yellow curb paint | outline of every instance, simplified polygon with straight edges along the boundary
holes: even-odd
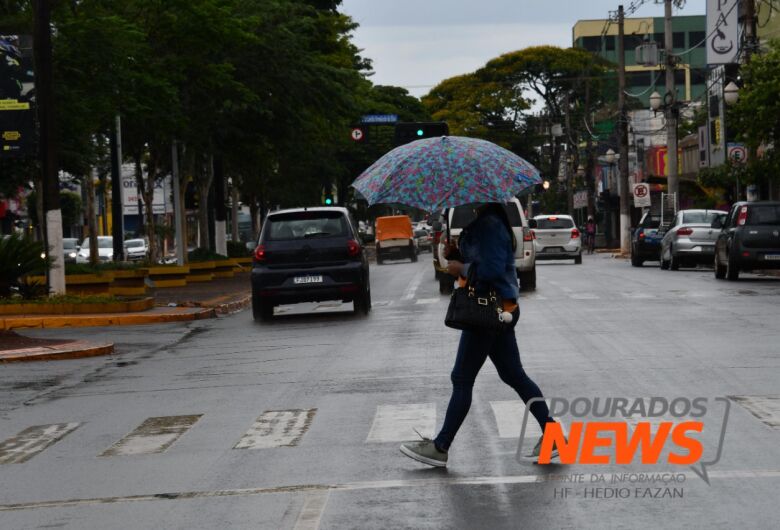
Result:
[[[74,359],[114,354],[114,344],[110,343],[91,347],[57,351],[35,354],[24,354],[13,356],[4,356],[0,353],[0,363],[25,362]]]

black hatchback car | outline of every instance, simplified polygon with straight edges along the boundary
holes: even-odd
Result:
[[[659,230],[661,218],[657,215],[646,212],[641,219],[638,226],[632,231],[631,246],[631,265],[637,267],[641,267],[645,261],[658,261],[660,258],[660,251],[663,234],[659,234]]]
[[[717,218],[712,224],[712,228],[720,228],[721,231],[716,242],[714,264],[716,279],[738,280],[740,271],[751,271],[755,269],[780,269],[780,201],[759,201],[757,202],[739,202],[733,205],[727,216]]]
[[[347,209],[338,207],[316,207],[282,210],[270,213],[266,218],[255,250],[251,277],[252,289],[252,307],[254,320],[269,320],[273,315],[274,307],[281,304],[335,300],[354,303],[355,312],[368,314],[371,308],[371,300],[368,262],[359,237],[357,226]]]

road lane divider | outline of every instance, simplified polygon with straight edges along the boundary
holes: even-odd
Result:
[[[427,269],[422,269],[417,272],[402,296],[401,300],[406,301],[412,300],[415,296],[416,292],[420,285],[422,281],[423,277],[428,271]]]
[[[150,417],[135,429],[129,433],[100,455],[102,457],[163,453],[185,433],[200,419],[203,415],[185,415],[179,416]]]
[[[293,530],[316,530],[320,527],[320,523],[326,507],[330,493],[330,489],[311,492],[306,494],[303,506],[300,513]]]
[[[296,447],[314,419],[317,409],[312,409],[300,409],[269,411],[265,411],[242,437],[234,447],[234,449],[258,449],[282,447]]]
[[[414,440],[419,438],[414,430],[425,436],[432,438],[435,429],[436,419],[436,405],[432,403],[424,403],[422,404],[378,405],[376,411],[373,422],[365,443],[400,442]]]
[[[6,464],[23,463],[30,459],[67,435],[72,432],[82,424],[78,423],[61,423],[28,427],[14,436],[0,443],[0,464]]]

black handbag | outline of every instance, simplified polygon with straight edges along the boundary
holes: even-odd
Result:
[[[490,288],[483,292],[477,292],[476,271],[476,264],[470,264],[466,286],[453,290],[445,319],[445,325],[454,329],[496,334],[512,328],[511,324],[503,323],[501,316],[504,310],[502,301],[494,289]]]

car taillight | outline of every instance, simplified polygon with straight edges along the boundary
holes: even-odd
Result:
[[[681,228],[676,231],[677,236],[688,236],[692,234],[693,230],[690,228]]]
[[[254,257],[255,261],[260,262],[265,262],[266,258],[266,250],[264,246],[262,245],[258,245],[255,250],[254,255]]]
[[[357,257],[360,253],[361,248],[358,242],[354,240],[349,240],[347,243],[348,256],[353,257]]]
[[[578,229],[574,228],[571,232],[571,239],[576,239],[580,237],[580,233]]]
[[[743,206],[742,208],[741,206],[738,216],[738,220],[737,224],[740,226],[744,226],[746,222],[747,218],[747,214],[748,208],[747,206]]]
[[[523,241],[526,242],[532,241],[536,238],[534,232],[526,227],[524,227],[523,230]]]
[[[643,239],[647,236],[646,235],[643,230],[644,229],[639,229],[638,233],[638,237],[641,239]]]

